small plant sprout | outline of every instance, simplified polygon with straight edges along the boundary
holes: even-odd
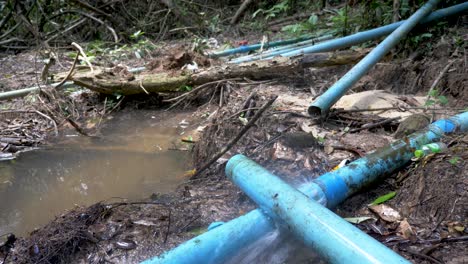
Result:
[[[448,104],[448,100],[446,96],[440,95],[438,90],[436,89],[431,89],[428,93],[428,97],[425,103],[426,108],[427,107],[432,106],[437,104],[441,106],[444,106]]]
[[[457,156],[454,157],[453,156],[450,160],[449,158],[449,163],[453,165],[456,165],[459,161],[461,158]]]

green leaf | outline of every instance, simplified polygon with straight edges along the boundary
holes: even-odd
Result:
[[[239,118],[239,119],[244,126],[247,125],[248,121],[246,118],[240,117]]]
[[[318,16],[314,14],[310,16],[308,20],[308,23],[312,25],[316,25],[318,21]]]
[[[319,143],[324,144],[326,140],[324,137],[317,136],[317,138],[316,138]]]
[[[140,30],[139,30],[135,32],[129,37],[132,39],[136,39],[145,34],[144,33],[144,32]]]
[[[425,106],[431,106],[435,104],[435,101],[430,99],[429,99],[425,102]]]
[[[435,97],[438,95],[439,91],[436,89],[432,89],[428,92],[428,96]]]
[[[252,18],[255,18],[260,12],[264,13],[266,11],[263,9],[259,9],[252,14]]]
[[[457,164],[460,159],[461,158],[457,156],[452,158],[449,160],[449,162],[450,164],[455,165]]]
[[[424,38],[428,38],[432,37],[432,34],[431,33],[425,33],[420,36]]]
[[[445,96],[441,95],[442,96],[438,96],[438,100],[440,105],[444,105],[448,104],[448,100]]]
[[[396,196],[396,192],[391,192],[389,193],[379,197],[373,201],[370,205],[376,205],[381,204],[391,199]]]
[[[185,92],[191,91],[193,87],[188,85],[185,85],[181,87],[180,86],[179,91],[187,91]]]

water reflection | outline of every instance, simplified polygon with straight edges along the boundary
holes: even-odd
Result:
[[[98,138],[71,137],[63,143],[52,147],[23,154],[16,160],[0,163],[0,234],[11,232],[22,235],[47,222],[58,214],[77,205],[87,205],[114,197],[139,199],[156,192],[164,193],[171,191],[184,180],[183,175],[188,163],[188,153],[177,151],[167,151],[180,136],[181,129],[177,127],[177,118],[170,119],[163,125],[149,113],[138,115],[124,115],[112,121],[108,127],[103,130],[104,137]]]

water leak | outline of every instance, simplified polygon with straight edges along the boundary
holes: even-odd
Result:
[[[52,146],[22,154],[15,160],[0,163],[0,234],[10,232],[20,235],[24,235],[49,221],[66,210],[78,205],[88,205],[113,198],[141,199],[155,193],[166,193],[174,190],[177,185],[184,181],[184,173],[188,168],[189,152],[170,150],[183,134],[185,122],[180,123],[189,114],[168,114],[151,111],[136,111],[118,114],[114,119],[107,122],[100,137],[86,137],[70,135]]]
[[[321,263],[325,263],[313,250],[308,248],[300,241],[287,231],[280,228],[261,237],[257,241],[242,249],[233,257],[226,264],[239,264],[262,263],[276,264],[291,263],[304,264]]]

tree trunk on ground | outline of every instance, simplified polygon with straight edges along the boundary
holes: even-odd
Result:
[[[305,68],[314,67],[322,67],[351,64],[355,63],[365,56],[369,50],[349,52],[351,51],[309,54],[299,58],[293,59],[281,57],[266,61],[256,61],[248,63],[238,64],[228,64],[220,66],[215,66],[199,72],[191,74],[186,72],[174,73],[159,73],[155,74],[147,73],[143,73],[134,77],[120,76],[114,73],[109,69],[100,68],[96,69],[94,73],[86,72],[78,72],[71,79],[76,84],[104,94],[115,94],[128,95],[139,94],[148,92],[152,93],[163,92],[175,92],[180,91],[180,88],[186,85],[199,85],[210,82],[219,80],[235,78],[246,78],[258,80],[290,75],[300,72]]]

